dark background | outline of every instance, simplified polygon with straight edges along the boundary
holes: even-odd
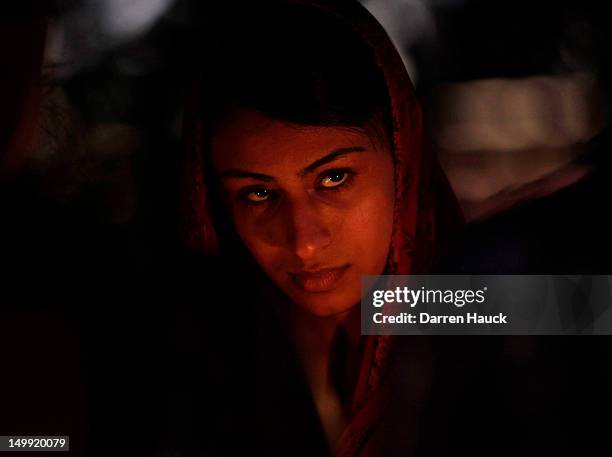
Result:
[[[215,317],[249,320],[236,309],[241,297],[219,299],[210,291],[225,280],[219,272],[177,250],[176,221],[182,107],[194,64],[202,58],[190,32],[208,12],[206,3],[190,0],[30,2],[0,8],[0,27],[42,21],[48,26],[40,74],[41,102],[30,109],[32,143],[18,154],[18,165],[0,174],[0,257],[2,262],[0,316],[0,435],[71,435],[72,455],[171,455],[177,443],[199,433],[191,416],[204,414],[210,441],[225,401],[207,398],[202,411],[193,412],[198,380],[220,376],[226,387],[217,396],[240,392],[249,358],[221,327],[209,328]],[[610,18],[602,1],[389,0],[364,2],[383,24],[402,51],[422,103],[431,142],[467,215],[465,239],[448,260],[448,272],[513,274],[611,274],[608,205],[610,190]],[[608,337],[442,339],[436,342],[441,359],[448,359],[440,379],[468,371],[482,385],[494,378],[490,393],[509,446],[491,439],[491,452],[524,455],[591,454],[606,443],[606,418],[612,405],[611,343]],[[476,416],[468,398],[447,394],[452,409],[441,400],[433,408],[442,416],[423,437],[424,442],[447,441],[448,447],[423,447],[423,454],[453,453],[453,439],[470,449],[464,427],[452,431],[452,424],[464,424]],[[15,81],[25,87],[36,68],[21,65],[32,50],[27,38],[1,40],[3,55],[18,56],[1,64],[3,97],[12,92]],[[12,117],[5,104],[2,130],[9,136],[28,115]],[[238,368],[218,376],[218,363],[230,356]],[[462,360],[459,349],[474,355]],[[470,395],[485,395],[473,387]]]

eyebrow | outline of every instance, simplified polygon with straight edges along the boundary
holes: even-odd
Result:
[[[323,157],[313,162],[298,173],[299,176],[304,176],[314,171],[318,168],[339,158],[347,155],[353,153],[363,152],[367,150],[363,147],[349,147],[345,148],[340,148],[335,150]],[[250,178],[266,182],[276,181],[274,177],[268,175],[237,169],[231,169],[221,173],[219,178]]]
[[[268,175],[252,172],[236,169],[231,169],[224,172],[219,175],[222,178],[250,178],[267,182],[274,181],[274,178]]]

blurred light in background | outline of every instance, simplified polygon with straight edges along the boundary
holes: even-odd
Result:
[[[414,85],[417,85],[419,77],[419,69],[412,55],[412,48],[418,45],[435,43],[437,38],[437,28],[433,9],[442,10],[458,6],[466,2],[466,0],[359,0],[382,25],[395,45],[400,54]]]
[[[115,42],[120,42],[132,39],[147,32],[152,27],[159,17],[165,13],[175,0],[97,0],[101,5],[100,27],[102,34],[110,38]]]
[[[571,164],[584,152],[586,143],[603,129],[608,122],[609,102],[607,94],[611,82],[601,73],[606,64],[607,41],[605,30],[598,21],[600,16],[595,2],[529,2],[525,0],[489,2],[476,0],[362,0],[363,4],[381,23],[400,51],[423,104],[429,137],[436,147],[440,160],[459,199],[472,210],[481,201],[489,212],[495,212],[491,198],[501,193],[511,192],[536,181],[552,176],[559,170]],[[567,176],[583,177],[582,171]],[[562,184],[551,183],[548,190]],[[564,178],[563,186],[572,181]]]
[[[174,4],[176,0],[83,0],[65,14],[52,21],[49,28],[47,48],[45,59],[46,65],[56,68],[56,76],[60,78],[70,77],[84,68],[92,66],[99,62],[108,52],[117,47],[137,40],[151,30],[157,22]]]
[[[410,48],[419,41],[435,38],[436,31],[433,17],[424,0],[362,0],[363,4],[377,19],[385,29],[398,50],[407,69],[413,83],[416,84],[418,79],[418,70],[410,53]]]
[[[492,152],[530,149],[567,147],[591,139],[604,125],[601,91],[593,77],[585,72],[554,76],[535,76],[526,78],[477,80],[463,83],[440,84],[433,90],[433,99],[430,105],[432,132],[440,149],[454,151],[485,150]]]
[[[410,47],[421,40],[435,37],[436,33],[434,19],[432,14],[425,0],[397,0],[393,1],[385,0],[364,0],[362,4],[375,16],[395,42],[403,47]]]

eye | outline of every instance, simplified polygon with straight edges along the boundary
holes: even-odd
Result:
[[[254,203],[260,203],[265,201],[270,198],[270,190],[263,188],[257,189],[248,191],[244,194],[244,198],[248,201]]]
[[[323,188],[331,188],[339,186],[343,184],[349,177],[349,172],[345,170],[337,169],[339,170],[332,170],[329,172],[321,179],[320,184]]]

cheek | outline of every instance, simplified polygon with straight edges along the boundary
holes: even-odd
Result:
[[[386,263],[391,236],[393,216],[393,192],[386,189],[379,189],[368,193],[367,199],[363,200],[360,205],[348,214],[342,230],[342,241],[344,245],[344,250],[351,254],[352,259],[361,274],[380,274]]]
[[[251,254],[264,271],[270,276],[273,276],[273,271],[283,268],[282,251],[277,247],[279,246],[269,242],[266,233],[267,225],[257,221],[257,219],[249,217],[237,217],[235,214],[234,221],[234,226],[239,236]]]
[[[360,274],[381,274],[386,264],[392,233],[395,197],[394,170],[391,154],[387,151],[383,156],[384,160],[377,161],[369,170],[367,177],[367,181],[359,192],[358,203],[350,213],[345,221],[342,232],[342,237],[348,245],[356,266]]]

